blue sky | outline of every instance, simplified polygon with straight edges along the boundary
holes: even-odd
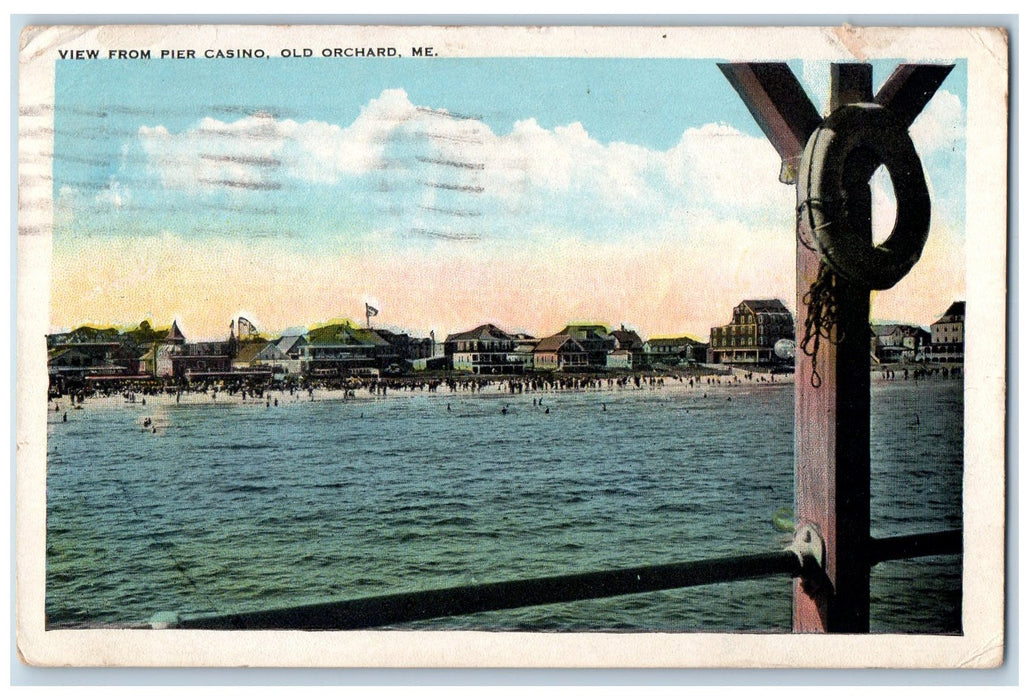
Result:
[[[203,116],[230,116],[262,109],[282,116],[343,124],[354,121],[362,107],[388,87],[403,88],[415,104],[430,105],[479,118],[499,133],[507,133],[515,122],[532,116],[546,129],[580,121],[599,141],[624,141],[666,150],[680,138],[683,126],[722,121],[737,123],[749,133],[760,134],[743,105],[720,74],[711,75],[712,62],[674,59],[597,59],[439,58],[431,61],[307,59],[270,58],[265,60],[207,61],[199,71],[195,62],[155,61],[58,62],[58,71],[61,99],[79,105],[146,105],[171,129],[185,128]]]
[[[780,297],[792,307],[792,189],[778,183],[777,156],[713,61],[634,59],[267,59],[246,60],[57,62],[54,172],[55,219],[52,326],[63,327],[84,321],[130,323],[147,316],[162,324],[176,317],[194,337],[217,336],[233,315],[244,311],[270,331],[360,313],[366,300],[381,309],[384,324],[419,332],[453,332],[486,320],[545,335],[572,319],[632,324],[648,336],[688,333],[706,338],[710,325],[722,324],[739,298]],[[923,262],[898,289],[876,295],[875,315],[928,324],[963,292],[965,70],[959,65],[912,129],[934,196],[934,229]],[[828,63],[791,64],[820,108],[828,89]],[[895,62],[876,62],[875,84],[885,81]]]

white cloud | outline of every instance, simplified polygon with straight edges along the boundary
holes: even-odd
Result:
[[[546,129],[531,118],[516,122],[509,134],[496,134],[483,122],[412,104],[403,90],[390,89],[368,103],[350,125],[272,119],[270,115],[254,115],[233,122],[205,119],[192,129],[173,134],[162,126],[141,128],[139,136],[150,165],[165,187],[186,190],[272,191],[292,186],[345,186],[349,192],[378,192],[394,212],[399,204],[416,211],[408,216],[407,225],[418,226],[430,210],[490,217],[489,226],[495,230],[530,231],[542,225],[564,225],[567,229],[626,233],[641,226],[658,226],[674,208],[731,210],[733,216],[765,221],[769,211],[789,205],[790,191],[776,181],[779,163],[773,148],[762,138],[749,137],[728,126],[711,124],[685,131],[679,143],[666,152],[628,143],[600,143],[578,122]]]
[[[746,219],[746,212],[765,212],[791,206],[792,189],[777,182],[781,161],[770,143],[762,137],[750,137],[729,126],[721,124],[708,124],[699,128],[687,130],[680,141],[667,155],[669,181],[681,189],[692,205],[704,208],[716,207],[740,212]]]
[[[428,128],[432,114],[420,112],[408,99],[403,90],[387,90],[367,104],[353,123],[346,127],[317,121],[276,120],[269,114],[259,113],[229,123],[206,117],[195,128],[172,134],[164,126],[142,127],[139,131],[140,141],[152,167],[159,173],[165,186],[188,189],[197,183],[210,187],[238,187],[242,189],[272,189],[285,178],[324,184],[336,183],[344,176],[363,175],[384,166],[384,158],[391,144],[409,142],[419,135],[429,139],[439,136]],[[443,125],[434,129],[446,131],[446,119]]]
[[[99,204],[119,209],[129,200],[129,193],[123,188],[119,182],[115,180],[111,180],[106,187],[99,190],[94,199]]]
[[[911,125],[909,132],[917,149],[920,154],[927,155],[935,151],[950,151],[965,139],[965,108],[958,96],[946,90],[939,90]]]
[[[293,126],[290,121],[277,121],[267,115],[259,114],[229,123],[210,118],[203,119],[196,128],[177,134],[170,132],[163,126],[150,127],[144,126],[139,129],[139,138],[151,168],[158,173],[164,187],[189,190],[196,188],[243,187],[250,185],[255,187],[270,186],[269,169],[278,165],[283,144]]]
[[[533,119],[516,122],[510,134],[498,136],[488,132],[479,152],[486,162],[485,173],[491,192],[505,199],[525,196],[528,192],[543,191],[554,194],[588,194],[605,202],[637,200],[645,196],[648,170],[653,168],[658,154],[640,146],[623,143],[604,145],[592,138],[579,122],[546,130]]]

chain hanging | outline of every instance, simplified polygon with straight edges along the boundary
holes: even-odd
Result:
[[[817,278],[804,296],[803,301],[808,310],[804,325],[804,334],[800,344],[801,350],[812,359],[812,368],[811,385],[817,389],[823,382],[817,368],[817,357],[819,346],[823,339],[831,344],[836,345],[843,340],[843,333],[834,339],[832,331],[838,327],[839,309],[835,294],[837,275],[822,261],[819,266]]]
[[[812,358],[812,369],[811,384],[815,389],[821,386],[822,378],[817,368],[819,346],[823,339],[836,346],[843,338],[842,334],[834,339],[831,331],[838,326],[839,310],[835,295],[837,275],[826,263],[824,257],[811,241],[806,240],[803,234],[804,228],[815,229],[812,210],[831,200],[824,198],[809,198],[799,204],[796,210],[798,242],[807,249],[818,254],[820,259],[817,277],[803,298],[803,302],[807,308],[807,315],[804,325],[804,334],[799,344],[802,352]],[[838,197],[845,213],[847,205],[846,192],[842,192]],[[801,222],[806,212],[808,217],[807,228]]]

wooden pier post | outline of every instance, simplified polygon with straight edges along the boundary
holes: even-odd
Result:
[[[814,240],[807,217],[797,216],[797,346],[795,376],[795,513],[798,523],[815,525],[824,539],[824,582],[794,581],[793,631],[857,633],[869,631],[870,513],[870,369],[869,288],[837,276],[833,294],[836,310],[836,324],[813,358],[803,352],[804,322],[808,314],[808,292],[819,277],[824,260],[810,243]],[[784,63],[746,63],[719,65],[783,160],[780,181],[794,185],[805,145],[822,121],[791,70]],[[830,113],[848,104],[874,102],[890,110],[907,128],[936,91],[953,66],[901,65],[873,98],[870,64],[834,64],[831,68]],[[842,187],[847,191],[849,233],[872,243],[870,187],[866,176],[876,167],[871,155],[856,151]]]
[[[870,394],[869,289],[856,287],[837,276],[834,296],[838,314],[829,341],[820,343],[816,358],[798,350],[795,372],[795,514],[798,522],[816,524],[825,542],[825,571],[829,585],[806,591],[802,581],[794,580],[793,620],[794,632],[868,632],[869,620],[869,571],[867,552],[870,533]],[[820,254],[799,241],[814,241],[807,217],[798,217],[797,280],[798,349],[803,321],[809,313],[806,295],[818,277],[822,262]],[[847,103],[872,101],[871,65],[832,65],[830,112]],[[852,193],[861,199],[852,203],[851,210],[863,210],[867,231],[851,231],[872,240],[870,187],[866,183],[852,183]],[[816,370],[821,381],[818,385],[812,380]]]

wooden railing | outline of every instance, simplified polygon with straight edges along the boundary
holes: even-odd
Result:
[[[258,611],[181,618],[165,613],[156,616],[150,626],[157,628],[224,630],[348,630],[377,628],[439,618],[532,606],[588,600],[776,576],[795,577],[818,588],[825,584],[825,574],[820,562],[823,543],[816,539],[781,551],[669,564],[637,567],[395,594]],[[862,564],[866,569],[888,560],[963,553],[961,530],[872,539],[869,559]]]

